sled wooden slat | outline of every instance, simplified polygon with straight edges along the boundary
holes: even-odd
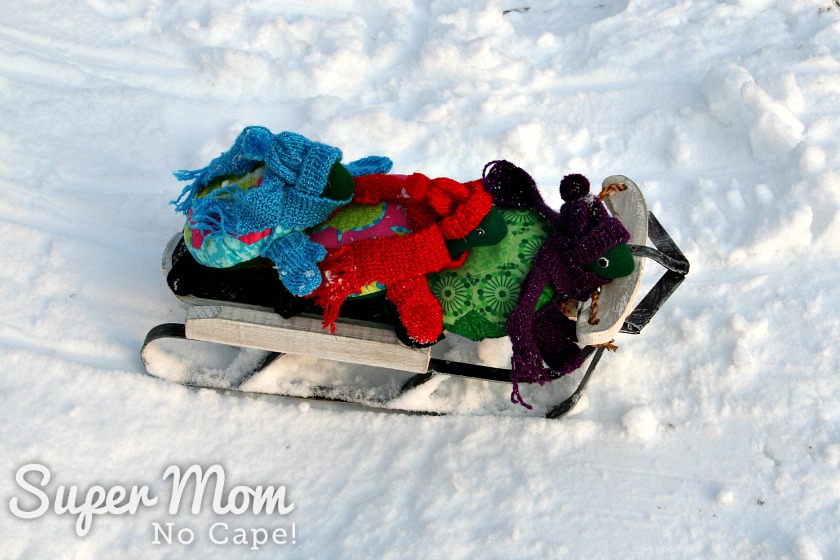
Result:
[[[591,313],[591,307],[586,308],[578,315],[577,326],[578,342],[583,346],[603,344],[614,340],[631,310],[641,288],[645,258],[634,256],[635,268],[633,273],[629,276],[615,280],[602,287],[599,302],[598,321],[595,325],[588,324]],[[604,201],[613,216],[617,217],[630,233],[629,244],[646,245],[648,237],[648,210],[640,189],[633,181],[622,175],[615,175],[606,178],[603,182],[604,187],[614,184],[625,185],[627,189],[608,195]]]
[[[186,337],[190,339],[292,354],[299,354],[357,364],[390,368],[419,373],[427,371],[430,358],[430,348],[418,349],[408,347],[400,343],[392,329],[344,322],[337,323],[335,333],[322,328],[322,320],[309,317],[294,317],[287,319],[275,313],[225,306],[195,306],[187,309],[186,326]]]

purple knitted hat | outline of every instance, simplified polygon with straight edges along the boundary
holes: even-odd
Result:
[[[565,202],[560,209],[558,222],[563,231],[559,232],[562,237],[563,257],[566,262],[569,282],[567,294],[572,297],[584,295],[604,283],[604,279],[585,269],[584,265],[595,261],[609,249],[619,243],[628,242],[630,234],[617,218],[611,217],[601,201],[590,193],[590,183],[583,175],[573,174],[563,178],[560,185],[561,197]]]
[[[610,216],[602,202],[590,193],[590,182],[581,174],[569,174],[560,182],[560,193],[564,203],[558,213],[545,203],[535,183],[528,173],[508,161],[501,160],[488,163],[485,168],[483,185],[493,198],[495,205],[504,208],[532,208],[547,220],[556,234],[547,242],[554,246],[542,252],[542,259],[555,260],[560,266],[550,266],[556,273],[554,277],[556,290],[568,297],[576,299],[587,299],[590,292],[605,283],[604,279],[585,269],[585,265],[599,259],[607,250],[615,245],[629,240],[630,235],[618,219]]]

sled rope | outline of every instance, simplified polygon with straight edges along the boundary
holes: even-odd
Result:
[[[614,193],[623,191],[627,189],[627,185],[623,184],[616,183],[612,183],[603,187],[601,191],[597,196],[598,200],[602,202],[609,196]]]
[[[599,316],[600,306],[600,290],[597,289],[592,292],[591,299],[592,300],[590,318],[589,316],[588,323],[591,325],[597,325],[600,320]]]
[[[592,345],[593,348],[603,348],[614,353],[617,352],[618,348],[614,343],[614,339],[607,342],[599,344]]]

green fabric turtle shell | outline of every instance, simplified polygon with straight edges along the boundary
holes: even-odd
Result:
[[[530,270],[532,260],[550,232],[550,227],[540,215],[531,210],[499,209],[508,228],[508,233],[498,245],[473,248],[462,267],[428,275],[430,289],[442,305],[444,328],[448,331],[476,341],[486,338],[506,337],[505,322],[518,301],[521,284]],[[537,308],[544,306],[553,298],[553,290],[548,286],[541,296]]]

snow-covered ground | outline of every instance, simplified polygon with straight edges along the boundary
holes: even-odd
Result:
[[[0,6],[0,372],[0,558],[685,558],[840,559],[840,366],[835,345],[840,333],[840,9],[833,0],[697,0],[285,1],[32,0]],[[505,405],[506,391],[481,384],[442,386],[433,397],[456,408],[456,416],[430,417],[371,412],[337,405],[193,390],[147,376],[138,355],[146,331],[156,324],[184,320],[160,273],[160,252],[182,222],[167,203],[181,191],[170,171],[203,166],[249,124],[292,130],[342,148],[347,161],[370,154],[389,155],[398,171],[473,180],[489,160],[508,158],[533,174],[551,204],[560,204],[556,187],[564,173],[583,172],[596,184],[609,174],[626,174],[642,186],[649,204],[693,264],[689,278],[640,336],[619,338],[620,352],[605,357],[576,413],[560,422],[537,419]],[[167,468],[223,466],[227,487],[284,486],[291,513],[216,513],[207,501],[192,514],[186,497],[178,514],[167,511],[172,482]],[[108,488],[144,486],[160,501],[135,513],[95,515],[88,535],[77,536],[77,515],[53,512],[58,487],[77,486],[80,503],[95,484]],[[34,511],[42,501],[14,479],[20,468],[34,463],[49,471],[48,514],[21,520],[13,511]],[[295,375],[323,373],[334,363],[298,360]],[[502,408],[497,417],[485,397],[495,390]],[[491,342],[481,352],[492,357],[505,350]],[[33,470],[25,479],[37,486],[43,475]],[[155,528],[173,529],[170,545]],[[454,342],[450,353],[475,352]]]

